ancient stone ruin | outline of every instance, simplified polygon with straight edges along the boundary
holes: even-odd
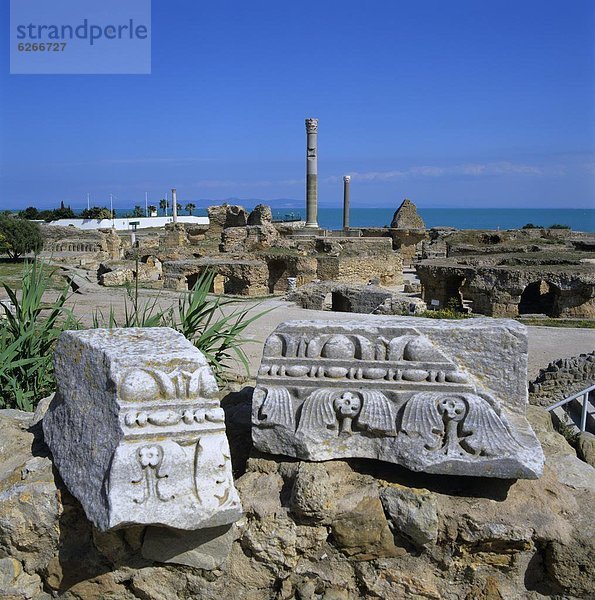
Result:
[[[391,228],[402,229],[421,229],[425,228],[424,222],[417,212],[415,204],[408,199],[404,199],[402,203],[393,216],[391,224]]]
[[[228,442],[225,433],[224,413],[219,404],[217,384],[204,355],[180,334],[169,328],[127,328],[129,329],[68,331],[61,335],[55,351],[56,394],[43,421],[44,436],[59,472],[69,490],[81,503],[88,518],[102,531],[137,524],[152,524],[190,530],[232,523],[241,516],[242,510],[232,477]]]
[[[352,457],[374,458],[399,464],[416,471],[507,478],[535,478],[541,476],[544,460],[541,448],[526,420],[527,332],[523,326],[513,321],[478,320],[459,322],[364,317],[352,322],[313,321],[294,321],[281,324],[267,340],[253,400],[253,441],[261,451],[316,461]]]
[[[322,281],[318,283],[309,283],[288,294],[287,300],[294,302],[303,308],[313,310],[328,310],[334,312],[348,312],[368,314],[397,315],[418,315],[427,310],[426,304],[419,298],[390,290],[373,284],[363,285],[341,283],[334,281]]]

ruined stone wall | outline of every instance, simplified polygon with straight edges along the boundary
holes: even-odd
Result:
[[[403,282],[402,271],[402,258],[397,254],[386,256],[374,257],[364,256],[360,257],[354,256],[319,256],[317,271],[318,278],[322,280],[332,280],[344,282],[363,283],[377,279],[383,285],[397,285]]]
[[[208,236],[219,236],[224,229],[230,227],[242,227],[246,225],[248,216],[246,211],[243,206],[223,204],[224,205],[210,206],[207,209],[210,224],[208,231]]]
[[[228,253],[249,252],[268,248],[279,245],[279,234],[273,225],[269,223],[265,223],[261,225],[252,225],[241,227],[232,227],[224,229],[221,234],[221,240],[220,251]]]
[[[317,283],[312,283],[301,287],[288,295],[287,299],[296,303],[303,308],[314,310],[326,310],[338,312],[350,312],[367,314],[402,315],[420,314],[427,308],[424,302],[418,298],[412,297],[373,285],[357,285],[341,283],[334,281],[325,281]]]
[[[438,300],[441,307],[447,306],[452,298],[459,300],[463,298],[472,302],[473,312],[496,317],[515,317],[519,315],[519,306],[523,293],[528,285],[543,280],[556,287],[557,295],[553,309],[555,316],[571,318],[591,318],[595,316],[595,274],[585,265],[573,265],[553,267],[549,265],[531,265],[526,268],[519,266],[497,266],[491,267],[444,263],[440,261],[428,261],[415,265],[423,290],[423,299],[429,304],[434,300]]]
[[[551,362],[545,369],[541,369],[536,379],[529,384],[529,403],[537,405],[548,406],[586,388],[595,383],[595,351],[570,358],[564,358]]]
[[[263,254],[262,257],[266,261],[268,270],[268,288],[270,293],[286,292],[288,288],[288,278],[295,278],[297,287],[310,283],[315,280],[317,276],[317,262],[316,257],[296,255],[270,254]]]
[[[216,282],[219,289],[213,289],[213,293],[223,293],[235,295],[254,296],[268,295],[268,270],[265,262],[258,260],[230,260],[226,261],[207,258],[193,260],[167,261],[163,262],[163,270],[164,288],[168,289],[183,290],[190,289],[198,277],[207,269],[213,270],[219,277]]]
[[[43,250],[49,252],[76,252],[93,253],[107,250],[106,245],[106,238],[105,234],[99,231],[85,231],[72,227],[53,226],[42,224],[40,230],[43,241]]]
[[[317,275],[319,279],[358,283],[364,283],[377,278],[382,285],[397,285],[402,283],[402,272],[403,264],[401,255],[392,250],[392,241],[388,238],[342,238],[338,239],[317,239],[318,261]]]

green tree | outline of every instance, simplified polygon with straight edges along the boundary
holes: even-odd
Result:
[[[135,205],[132,213],[132,217],[142,217],[144,216],[144,212],[140,205]]]
[[[42,249],[43,243],[40,230],[39,225],[30,221],[22,219],[0,216],[0,251],[6,253],[16,263],[19,257],[26,253],[33,252],[37,254]]]
[[[168,201],[165,199],[161,199],[159,202],[159,206],[161,210],[165,213],[166,209],[169,205]]]
[[[149,215],[153,216],[153,212],[154,214],[157,210],[157,207],[153,205],[148,205]]]
[[[193,203],[187,203],[185,207],[185,208],[188,212],[189,215],[192,215],[192,211],[196,208],[196,205]]]
[[[61,202],[61,207],[52,211],[52,216],[50,220],[69,219],[76,218],[75,214],[70,207],[71,206],[65,207]]]
[[[112,214],[109,208],[105,207],[97,207],[95,206],[88,209],[83,210],[81,214],[82,218],[87,219],[99,219],[97,220],[106,219],[112,219]]]
[[[39,217],[39,212],[37,208],[32,206],[25,208],[24,210],[19,212],[19,217],[25,219],[31,220],[38,219]]]

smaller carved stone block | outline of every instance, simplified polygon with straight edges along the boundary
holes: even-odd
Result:
[[[60,474],[69,490],[81,503],[89,519],[101,530],[136,524],[152,524],[190,530],[232,523],[242,515],[242,509],[233,482],[223,413],[217,397],[218,388],[210,367],[201,352],[180,334],[169,328],[128,328],[107,330],[67,331],[60,336],[54,358],[57,392],[43,421],[44,436]]]
[[[253,439],[256,447],[262,451],[313,460],[353,457],[375,458],[400,464],[413,470],[437,473],[507,478],[535,478],[541,475],[544,460],[542,450],[525,417],[527,357],[527,328],[513,321],[481,319],[459,322],[412,318],[383,318],[362,316],[356,321],[294,321],[280,324],[266,342],[253,399]]]

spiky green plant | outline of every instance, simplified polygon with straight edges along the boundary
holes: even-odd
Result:
[[[94,312],[92,320],[94,328],[140,327],[155,327],[164,326],[168,318],[169,312],[162,311],[158,305],[158,297],[144,303],[139,303],[138,292],[138,287],[132,288],[128,285],[126,287],[126,295],[124,299],[124,315],[121,320],[117,318],[113,306],[110,306],[109,312],[106,317],[101,309],[98,309]]]
[[[28,411],[33,410],[40,399],[51,392],[55,387],[52,358],[55,343],[62,330],[78,328],[78,324],[71,311],[65,305],[69,297],[69,287],[65,287],[54,302],[46,306],[41,299],[48,287],[49,275],[41,262],[35,261],[25,266],[20,297],[11,287],[4,283],[2,285],[13,306],[13,310],[4,304],[0,322],[0,407],[17,408]]]
[[[139,301],[138,287],[127,287],[127,295],[124,306],[124,319],[118,320],[112,306],[107,317],[98,309],[93,316],[93,327],[145,327],[168,326],[181,333],[203,353],[211,366],[219,383],[224,383],[226,379],[226,371],[235,363],[240,363],[249,374],[249,364],[242,346],[253,341],[244,336],[245,329],[269,310],[262,311],[250,316],[250,309],[239,308],[226,314],[222,307],[237,304],[237,300],[217,296],[211,297],[211,291],[216,273],[206,269],[197,280],[193,288],[182,295],[176,309],[160,310],[157,297],[144,303]]]

